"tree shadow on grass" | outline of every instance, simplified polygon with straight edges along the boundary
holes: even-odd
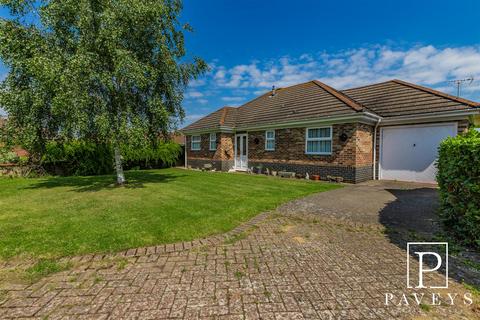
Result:
[[[387,189],[396,199],[385,206],[380,212],[379,220],[381,224],[386,227],[386,233],[392,243],[406,251],[407,249],[407,242],[449,242],[449,276],[459,282],[464,282],[471,285],[480,286],[480,254],[471,248],[462,247],[455,239],[448,237],[444,231],[442,224],[437,214],[439,207],[438,191],[434,188],[422,187],[410,189]],[[425,261],[433,269],[436,265],[436,260]],[[418,260],[418,255],[412,255],[412,257]]]
[[[112,190],[120,187],[115,184],[116,179],[116,175],[104,175],[102,176],[86,176],[64,177],[52,177],[46,178],[25,188],[26,189],[35,189],[65,187],[70,187],[71,191],[80,192],[94,192],[102,190]],[[124,174],[126,175],[127,183],[121,187],[129,189],[144,188],[146,183],[167,183],[169,182],[185,176],[184,174],[179,174],[165,173],[157,171],[128,171]]]

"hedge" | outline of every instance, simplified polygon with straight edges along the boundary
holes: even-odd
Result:
[[[449,138],[443,141],[439,148],[439,152],[437,181],[439,185],[441,206],[439,213],[442,220],[446,228],[465,244],[473,246],[480,247],[480,133],[474,130],[470,130],[467,134]]]
[[[101,144],[83,141],[84,140],[75,140],[64,143],[54,142],[49,142],[46,147],[46,151],[42,158],[42,165],[47,172],[57,175],[81,175],[83,176],[109,174],[114,172],[113,149],[109,144]],[[155,147],[148,145],[131,147],[127,145],[121,146],[124,166],[124,169],[143,168],[158,168],[172,166],[181,154],[181,146],[170,141],[165,143],[160,143]]]
[[[63,175],[67,176],[74,175],[79,175],[83,176],[109,174],[113,172],[113,156],[112,150],[108,144],[99,144],[78,140],[74,140],[63,143],[55,142],[55,141],[47,143],[45,153],[42,158],[42,165],[47,172],[57,175]]]
[[[124,162],[124,169],[134,169],[138,168],[143,169],[170,167],[174,165],[182,154],[182,148],[179,144],[172,142],[167,142],[165,143],[159,143],[155,148],[149,145],[139,146],[131,146],[127,145],[122,147],[122,154]]]

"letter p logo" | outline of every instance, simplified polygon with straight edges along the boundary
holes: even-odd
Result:
[[[407,288],[448,288],[448,243],[444,242],[409,242],[407,245]],[[418,257],[418,265],[414,263],[411,255],[414,257]],[[436,270],[441,276],[435,273]],[[428,285],[424,285],[427,281]],[[414,281],[415,278],[419,281]]]

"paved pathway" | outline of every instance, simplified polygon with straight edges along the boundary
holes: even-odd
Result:
[[[409,306],[385,306],[385,293],[395,294],[394,302],[398,303],[402,293],[413,293],[406,288],[406,252],[385,230],[385,223],[401,223],[397,210],[399,195],[412,185],[371,183],[315,195],[283,206],[276,211],[260,215],[249,223],[226,235],[196,242],[131,250],[114,255],[104,256],[99,255],[75,258],[76,265],[72,269],[48,277],[32,285],[9,285],[0,297],[0,318],[57,319],[306,319],[380,319],[426,317],[469,319],[480,316],[480,308],[464,307],[462,299],[457,299],[456,306],[417,307],[411,299]],[[422,199],[412,198],[416,203],[412,208],[422,205],[424,210],[435,205],[435,190],[415,185]],[[449,292],[464,294],[465,288],[451,280]]]

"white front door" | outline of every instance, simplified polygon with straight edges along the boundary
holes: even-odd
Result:
[[[381,135],[380,166],[379,174],[379,179],[435,183],[436,170],[436,162],[438,155],[438,147],[441,141],[450,136],[455,136],[457,132],[457,127],[455,123],[450,123],[446,124],[437,124],[404,126],[388,127],[382,128]]]
[[[237,134],[235,137],[235,169],[238,170],[247,170],[248,166],[248,138],[247,134]]]

